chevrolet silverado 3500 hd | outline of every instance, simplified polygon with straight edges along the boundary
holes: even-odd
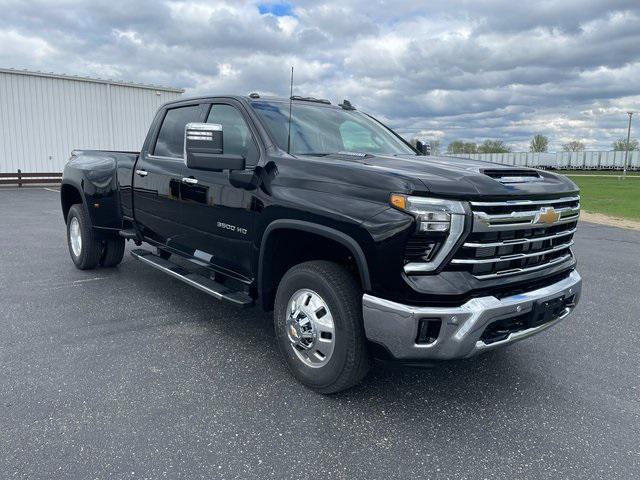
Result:
[[[356,384],[366,375],[372,355],[411,363],[468,357],[532,336],[565,319],[578,302],[582,283],[571,248],[580,210],[578,188],[566,177],[535,169],[510,167],[460,158],[426,156],[374,118],[355,109],[348,101],[338,105],[312,98],[263,98],[253,95],[206,97],[173,102],[160,107],[140,152],[74,151],[63,173],[61,200],[71,258],[78,268],[114,267],[122,261],[126,239],[152,248],[131,250],[134,258],[222,300],[244,307],[256,304],[273,311],[277,343],[293,375],[305,385],[321,393],[334,393]]]

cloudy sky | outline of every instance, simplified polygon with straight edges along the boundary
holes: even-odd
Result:
[[[290,65],[295,65],[296,94],[324,97],[333,101],[347,98],[359,108],[382,118],[408,138],[418,134],[440,139],[444,145],[455,139],[479,142],[486,138],[502,138],[517,149],[526,149],[531,136],[539,132],[550,136],[552,150],[569,140],[583,140],[589,148],[609,148],[613,139],[626,135],[627,110],[640,110],[640,1],[584,0],[517,2],[512,0],[418,1],[331,0],[327,2],[181,1],[95,0],[26,1],[0,0],[0,67],[21,68],[182,87],[190,94],[255,92],[287,95]]]

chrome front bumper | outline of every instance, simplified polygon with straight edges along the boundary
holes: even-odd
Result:
[[[363,297],[363,314],[365,331],[368,339],[385,347],[396,359],[411,361],[417,360],[465,358],[518,341],[536,334],[558,323],[569,315],[580,297],[582,283],[581,276],[573,270],[568,277],[558,282],[540,289],[500,299],[493,296],[474,298],[458,307],[417,307],[397,303],[366,294]],[[559,316],[538,326],[510,333],[507,338],[490,343],[483,342],[481,337],[486,327],[495,321],[511,318],[529,313],[537,303],[561,297],[568,298],[574,296],[573,305],[566,307]],[[441,319],[441,327],[437,339],[430,344],[416,343],[420,319]]]

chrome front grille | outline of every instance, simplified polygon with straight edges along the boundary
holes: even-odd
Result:
[[[450,269],[470,271],[477,279],[490,279],[545,269],[562,263],[572,258],[571,248],[580,210],[579,196],[542,200],[521,200],[498,202],[470,202],[473,213],[473,231],[456,253],[450,263]]]

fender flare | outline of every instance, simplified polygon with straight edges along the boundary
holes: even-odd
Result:
[[[60,199],[61,207],[63,207],[62,202],[62,197],[63,187],[66,186],[74,188],[78,192],[80,197],[82,201],[83,208],[88,212],[86,196],[83,185],[69,179],[62,179],[60,186]],[[67,220],[65,217],[64,219],[65,223]],[[64,215],[64,209],[63,212]]]
[[[260,248],[258,270],[258,287],[261,294],[263,289],[264,261],[265,247],[270,234],[275,230],[284,229],[290,229],[312,233],[333,240],[347,248],[353,256],[359,271],[361,281],[365,291],[371,291],[371,282],[368,264],[364,253],[357,241],[350,236],[336,229],[315,223],[300,220],[286,219],[278,219],[270,223],[265,230],[262,237]]]

